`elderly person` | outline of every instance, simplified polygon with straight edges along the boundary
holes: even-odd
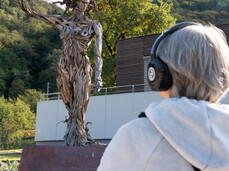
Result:
[[[150,86],[153,90],[158,90],[165,99],[161,101],[150,104],[145,111],[145,117],[134,120],[121,127],[112,140],[106,150],[102,158],[98,171],[191,171],[195,170],[218,171],[229,171],[229,106],[217,103],[226,94],[229,87],[229,49],[223,32],[219,29],[212,25],[208,26],[204,26],[198,23],[188,22],[184,22],[176,25],[169,29],[158,38],[154,44],[151,53],[152,60],[149,65],[148,72],[148,78]]]

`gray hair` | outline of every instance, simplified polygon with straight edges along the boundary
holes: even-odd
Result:
[[[229,48],[227,44],[225,36],[222,30],[219,29],[212,25],[204,26],[200,25],[193,25],[185,27],[173,33],[165,38],[159,45],[157,50],[157,54],[168,66],[171,72],[173,79],[173,83],[170,94],[170,97],[180,97],[185,96],[190,99],[205,100],[211,102],[218,102],[226,93],[229,88]]]

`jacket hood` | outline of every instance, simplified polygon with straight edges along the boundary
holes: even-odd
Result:
[[[229,171],[229,105],[215,104],[200,100],[200,101],[183,97],[181,98],[171,98],[165,99],[157,103],[153,103],[146,109],[145,113],[152,123],[158,130],[165,139],[190,163],[196,167],[202,170],[211,171]]]

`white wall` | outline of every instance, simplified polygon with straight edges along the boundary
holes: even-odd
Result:
[[[110,95],[96,96],[92,96],[90,99],[86,115],[86,122],[92,122],[92,124],[88,126],[90,135],[94,139],[111,139],[114,135],[119,127],[124,124],[135,118],[151,103],[162,99],[157,92],[140,92],[138,93],[130,93]],[[65,120],[68,115],[67,111],[62,101],[63,100],[53,100],[51,101],[44,101],[38,102],[37,107],[36,132],[35,137],[35,141],[57,141],[62,140],[66,129],[66,123],[60,122]]]
[[[89,125],[89,133],[93,139],[111,139],[114,135],[119,127],[124,124],[135,118],[151,103],[162,99],[157,92],[141,92],[137,93],[130,93],[110,95],[98,96],[91,96],[86,115],[86,122],[90,121],[93,125]],[[62,141],[66,128],[66,123],[60,122],[65,120],[68,115],[67,111],[62,101],[63,100],[53,100],[51,101],[44,101],[38,102],[37,107],[36,129],[35,138],[35,142],[50,141]],[[229,95],[220,102],[229,104]]]

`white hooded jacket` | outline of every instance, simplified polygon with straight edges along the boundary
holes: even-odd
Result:
[[[229,105],[214,104],[204,101],[200,101],[183,97],[181,98],[171,98],[165,99],[160,102],[152,103],[145,111],[147,118],[142,118],[136,119],[121,127],[114,137],[104,153],[98,171],[182,171],[193,171],[192,165],[204,171],[229,171]]]

